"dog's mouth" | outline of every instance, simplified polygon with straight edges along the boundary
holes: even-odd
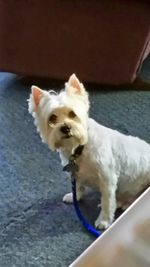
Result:
[[[63,138],[61,139],[68,139],[74,136],[71,134],[73,133],[69,132],[67,133],[61,137]]]
[[[57,149],[63,146],[63,141],[70,139],[70,138],[74,136],[71,134],[73,133],[69,132],[65,134],[61,137],[60,141],[57,141],[55,144],[55,148]]]

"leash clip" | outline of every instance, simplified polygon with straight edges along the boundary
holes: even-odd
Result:
[[[63,171],[65,171],[71,173],[71,178],[74,179],[76,175],[76,172],[80,171],[79,170],[79,166],[77,165],[75,160],[80,156],[83,150],[84,146],[79,145],[75,150],[74,154],[71,155],[69,161],[69,163],[63,167]]]
[[[65,171],[71,173],[71,180],[73,181],[74,180],[76,176],[76,172],[80,171],[79,170],[79,167],[76,163],[74,159],[70,159],[68,164],[65,166],[64,165],[63,171]]]

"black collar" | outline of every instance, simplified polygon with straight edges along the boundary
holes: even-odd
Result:
[[[76,159],[82,154],[84,147],[83,145],[79,145],[75,150],[73,154],[71,155],[70,159],[75,160]]]

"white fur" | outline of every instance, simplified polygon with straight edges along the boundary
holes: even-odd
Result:
[[[77,197],[79,201],[83,197],[84,186],[89,186],[98,189],[101,193],[101,212],[95,223],[96,228],[106,228],[112,223],[117,206],[117,200],[122,205],[128,204],[136,198],[144,189],[150,185],[150,145],[137,137],[127,136],[117,131],[110,129],[99,124],[88,116],[89,103],[88,99],[88,95],[84,88],[75,75],[72,75],[65,87],[65,90],[57,94],[47,92],[42,90],[39,96],[39,102],[36,106],[34,99],[34,88],[32,88],[32,93],[29,100],[29,111],[35,119],[35,123],[43,141],[46,142],[51,149],[55,149],[60,153],[61,162],[63,166],[67,164],[70,156],[78,145],[81,144],[85,146],[81,156],[76,160],[80,170],[77,174]],[[66,139],[60,129],[64,125],[68,125],[71,129],[71,137]],[[49,122],[49,118],[52,113],[57,114],[58,120],[54,125]],[[64,196],[63,201],[68,203],[72,203],[72,192]],[[72,109],[76,114],[76,118],[69,118],[68,113]]]

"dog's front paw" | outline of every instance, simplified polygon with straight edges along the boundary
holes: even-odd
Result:
[[[72,193],[68,193],[66,194],[65,194],[63,198],[63,202],[70,204],[74,203],[73,202],[73,194]]]
[[[110,226],[110,222],[109,221],[98,218],[95,222],[95,227],[98,229],[102,230],[106,229]]]

